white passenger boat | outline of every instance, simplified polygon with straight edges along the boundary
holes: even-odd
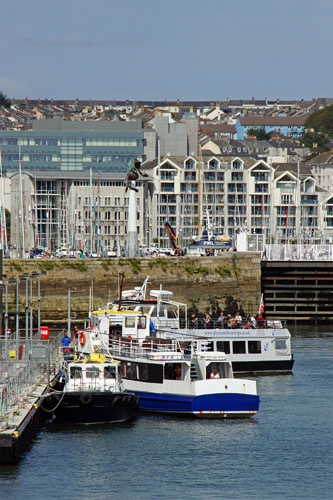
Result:
[[[291,372],[293,367],[294,361],[291,349],[291,336],[289,330],[283,326],[280,321],[260,321],[255,329],[239,328],[234,329],[222,328],[216,322],[208,329],[202,321],[201,328],[189,328],[189,323],[186,304],[172,300],[172,292],[163,289],[150,291],[150,297],[146,299],[146,289],[147,279],[142,287],[134,289],[131,294],[124,291],[120,309],[131,310],[148,314],[154,326],[153,336],[168,339],[174,338],[187,341],[192,338],[210,340],[207,348],[216,351],[224,352],[227,360],[232,362],[234,373],[241,373],[255,372],[260,373]],[[119,300],[108,304],[106,310],[91,312],[91,320],[93,325],[98,327],[100,320],[107,316],[108,320],[103,319],[103,331],[126,331],[126,327],[117,312],[119,307]],[[138,333],[141,342],[147,333],[143,328]]]
[[[92,353],[88,357],[82,356],[75,361],[63,364],[60,370],[60,375],[65,381],[62,392],[56,391],[49,399],[48,406],[54,408],[54,413],[58,419],[70,422],[90,424],[95,423],[121,422],[134,418],[139,404],[139,396],[124,389],[119,372],[120,363],[99,353]]]
[[[195,340],[184,342],[159,338],[147,337],[142,341],[141,333],[148,333],[149,323],[149,316],[141,312],[121,311],[105,314],[100,313],[100,324],[92,329],[81,332],[77,344],[78,350],[87,352],[98,351],[106,352],[120,363],[120,372],[125,389],[140,397],[139,410],[143,411],[202,418],[251,417],[258,411],[259,401],[255,380],[234,379],[231,362],[226,360],[224,352],[206,351],[206,340]],[[122,331],[118,330],[122,319]],[[111,327],[117,326],[117,331]],[[104,330],[108,325],[109,331]]]

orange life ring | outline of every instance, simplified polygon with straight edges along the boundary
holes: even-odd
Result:
[[[177,363],[176,365],[175,363],[175,376],[178,378],[182,377],[181,376],[181,364]]]
[[[79,341],[81,346],[84,346],[86,342],[86,336],[84,332],[82,331],[80,332],[79,333]]]

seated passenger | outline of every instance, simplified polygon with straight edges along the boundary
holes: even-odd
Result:
[[[220,375],[217,370],[218,369],[213,369],[210,376],[211,379],[220,379]]]

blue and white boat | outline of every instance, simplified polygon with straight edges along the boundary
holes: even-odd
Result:
[[[140,397],[139,411],[203,418],[251,417],[257,413],[259,406],[259,398],[255,380],[234,378],[231,361],[227,361],[224,353],[211,350],[207,351],[206,340],[194,340],[183,342],[173,339],[163,339],[149,336],[150,315],[137,311],[121,310],[122,311],[95,312],[100,321],[93,328],[80,332],[76,347],[81,352],[103,352],[120,362],[119,369],[124,389]]]
[[[207,345],[207,349],[224,352],[227,360],[232,362],[234,373],[287,373],[292,371],[294,361],[291,349],[291,336],[289,330],[279,321],[257,321],[256,328],[250,329],[245,328],[246,321],[240,326],[234,329],[226,328],[213,320],[208,327],[203,320],[194,329],[188,316],[186,304],[172,300],[172,292],[162,289],[150,291],[149,299],[146,295],[147,277],[142,287],[138,287],[133,290],[125,291],[122,296],[121,308],[148,314],[154,326],[154,336],[161,338],[170,339],[174,338],[186,341],[192,338],[210,341]],[[103,316],[109,317],[109,321],[103,318],[103,331],[108,331],[108,327],[125,331],[126,327],[122,325],[123,321],[117,313],[120,301],[108,304],[102,315],[97,310],[91,314],[91,319],[94,325],[98,325]],[[149,334],[149,330],[140,329],[134,334],[142,341]],[[118,326],[114,325],[118,322]]]

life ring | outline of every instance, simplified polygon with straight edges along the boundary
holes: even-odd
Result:
[[[177,363],[176,365],[175,363],[175,376],[178,378],[182,377],[181,376],[181,364]]]
[[[82,405],[90,405],[93,399],[93,397],[92,395],[88,393],[81,394],[79,400]]]
[[[82,331],[80,332],[79,333],[79,342],[81,346],[84,346],[86,342],[86,336],[84,332]]]

